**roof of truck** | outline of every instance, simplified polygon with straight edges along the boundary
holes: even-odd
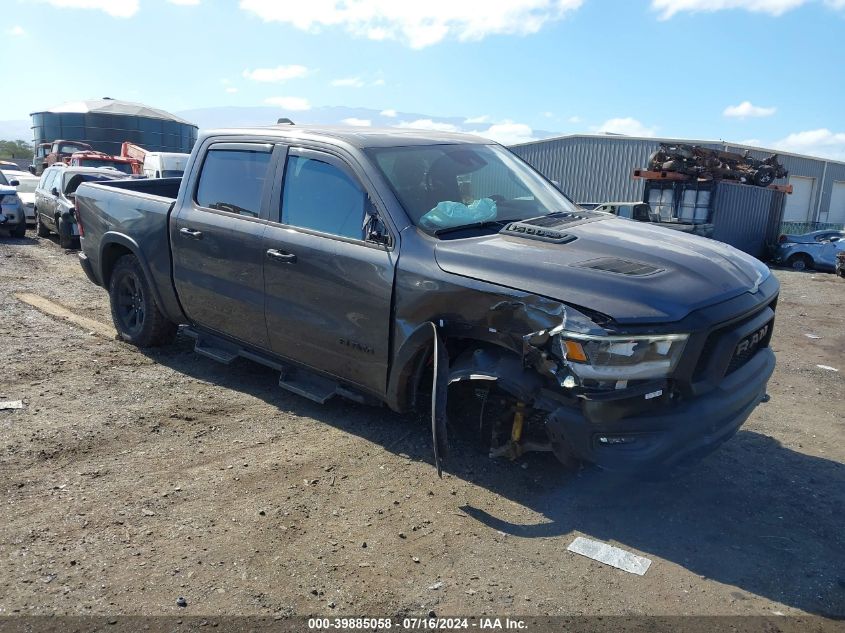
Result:
[[[442,144],[492,144],[493,141],[474,135],[441,131],[404,128],[379,128],[342,126],[294,125],[282,124],[262,127],[217,129],[205,131],[201,136],[234,135],[265,135],[312,140],[329,139],[335,141],[341,141],[358,148],[387,147]]]

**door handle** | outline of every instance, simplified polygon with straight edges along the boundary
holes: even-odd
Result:
[[[187,238],[192,239],[201,240],[204,234],[200,231],[186,227],[184,227],[179,230],[180,235]]]
[[[295,254],[287,253],[282,252],[276,249],[268,249],[266,252],[267,257],[275,261],[282,263],[294,263],[297,261],[297,257]]]

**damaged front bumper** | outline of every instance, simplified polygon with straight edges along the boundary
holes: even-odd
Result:
[[[562,451],[607,470],[628,473],[670,469],[703,457],[731,438],[765,396],[767,383],[774,370],[775,356],[771,349],[763,348],[743,366],[725,377],[717,387],[706,394],[677,403],[670,403],[664,408],[610,422],[591,422],[581,409],[567,406],[557,408],[547,418],[546,429],[553,448]]]

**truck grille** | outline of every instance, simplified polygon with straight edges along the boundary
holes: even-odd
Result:
[[[708,336],[700,353],[694,374],[694,380],[702,379],[707,373],[712,378],[721,378],[730,374],[742,367],[755,356],[757,352],[769,346],[773,329],[773,319],[746,334],[731,347],[726,347],[729,343],[724,339],[734,336],[769,307],[774,308],[774,304],[764,307],[742,320],[714,330]],[[719,367],[720,376],[712,376],[716,366]],[[730,353],[730,359],[724,358]]]
[[[724,375],[728,375],[735,371],[744,365],[760,350],[768,346],[771,336],[773,323],[771,321],[762,328],[740,342],[735,349],[732,358]]]

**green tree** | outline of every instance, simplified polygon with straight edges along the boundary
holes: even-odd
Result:
[[[10,140],[0,140],[0,158],[28,158],[32,156],[34,151],[32,143],[22,140],[8,141]]]

